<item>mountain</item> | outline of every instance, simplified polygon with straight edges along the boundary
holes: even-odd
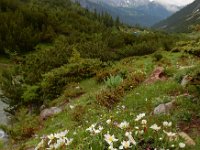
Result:
[[[139,24],[143,26],[150,26],[166,18],[176,11],[176,10],[180,9],[177,5],[176,9],[175,7],[170,7],[174,9],[173,10],[169,10],[166,6],[155,1],[143,0],[94,0],[78,0],[79,3],[84,7],[94,11],[95,10],[100,13],[105,12],[106,12],[112,15],[112,17],[117,18],[115,17],[119,16],[120,20],[124,23],[132,25]]]
[[[195,1],[189,5],[180,10],[170,17],[158,23],[153,26],[155,28],[161,29],[172,32],[174,31],[179,32],[187,32],[189,31],[191,26],[196,24],[200,23],[200,0],[197,0]]]

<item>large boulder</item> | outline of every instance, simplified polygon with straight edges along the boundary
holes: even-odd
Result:
[[[59,113],[63,110],[62,109],[58,107],[53,107],[46,109],[42,110],[40,114],[40,118],[41,120],[45,120],[50,117]]]

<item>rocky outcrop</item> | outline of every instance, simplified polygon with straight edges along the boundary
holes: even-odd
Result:
[[[153,83],[157,81],[161,81],[166,80],[166,77],[164,75],[164,68],[162,67],[157,67],[157,69],[156,67],[152,73],[149,78],[146,79],[145,83],[149,84]]]
[[[40,116],[40,120],[46,120],[46,119],[59,113],[63,110],[62,109],[58,107],[50,107],[52,108],[47,108],[41,111]]]

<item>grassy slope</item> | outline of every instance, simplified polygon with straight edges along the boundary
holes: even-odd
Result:
[[[171,76],[167,81],[159,82],[149,85],[142,84],[133,90],[127,93],[119,105],[112,110],[109,110],[97,104],[95,99],[95,95],[103,88],[105,88],[105,85],[96,83],[94,78],[83,81],[79,84],[87,93],[78,98],[70,101],[65,111],[53,117],[42,123],[42,129],[37,132],[38,136],[40,136],[68,129],[72,132],[77,132],[77,135],[72,135],[75,139],[73,146],[72,145],[73,149],[81,149],[82,145],[84,142],[83,138],[85,134],[85,129],[89,127],[92,123],[99,122],[104,122],[108,119],[111,118],[116,121],[121,121],[125,120],[129,121],[133,120],[135,115],[142,112],[146,112],[152,121],[160,122],[166,120],[171,120],[175,123],[179,123],[184,117],[189,117],[184,112],[196,113],[200,114],[199,105],[198,107],[186,98],[182,97],[177,99],[178,109],[175,110],[168,115],[152,116],[151,113],[154,107],[161,103],[166,102],[172,100],[169,96],[177,95],[177,93],[181,94],[185,92],[186,90],[182,88],[178,82],[176,82]],[[168,72],[174,75],[180,72],[180,71],[176,69],[177,61],[181,66],[194,65],[200,62],[199,60],[185,54],[177,53],[170,53],[167,52],[163,53],[164,57],[160,62],[155,62],[152,56],[136,57],[127,58],[115,64],[114,67],[122,69],[131,70],[142,71],[146,72],[148,76],[155,66],[161,65],[167,68]],[[39,141],[39,138],[32,138],[25,143],[26,147],[36,146]],[[197,149],[200,145],[200,137],[198,134],[194,134],[195,130],[191,133],[192,138],[194,138],[198,146],[188,149]],[[76,106],[74,109],[70,109],[69,105]],[[188,59],[183,59],[183,55]],[[125,109],[121,108],[125,105]],[[78,114],[78,117],[75,115]]]

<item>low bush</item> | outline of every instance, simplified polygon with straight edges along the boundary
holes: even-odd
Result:
[[[132,72],[134,73],[130,73],[126,79],[124,80],[123,81],[120,85],[120,87],[121,87],[126,91],[128,91],[134,88],[144,81],[145,79],[145,74],[142,72]]]
[[[101,68],[101,64],[103,63],[97,59],[81,59],[81,61],[80,62],[72,63],[65,65],[59,68],[54,69],[51,71],[43,75],[43,79],[41,83],[41,89],[43,93],[43,96],[47,99],[53,99],[60,95],[66,85],[72,82],[77,82],[90,77],[94,76],[99,69]]]
[[[84,115],[86,112],[86,108],[84,106],[78,105],[80,106],[76,106],[73,110],[72,115],[71,113],[72,120],[78,122],[76,123],[81,123],[83,120]]]
[[[111,75],[114,76],[118,74],[120,70],[116,68],[112,69],[109,69],[105,68],[107,69],[103,69],[99,71],[98,71],[95,77],[95,78],[98,83],[102,82]]]
[[[163,55],[159,52],[155,52],[157,53],[154,53],[153,57],[155,61],[160,61],[163,57]]]
[[[31,115],[28,110],[29,109],[22,108],[21,109],[20,108],[13,119],[12,117],[12,122],[13,122],[9,130],[10,131],[9,136],[11,136],[12,139],[17,140],[21,140],[29,138],[31,138],[39,128],[39,126],[40,126],[38,117],[35,115]]]
[[[110,109],[114,107],[115,105],[116,104],[120,102],[124,94],[124,89],[122,88],[115,88],[117,89],[109,90],[103,90],[98,94],[96,96],[97,102],[101,105],[106,107]]]

